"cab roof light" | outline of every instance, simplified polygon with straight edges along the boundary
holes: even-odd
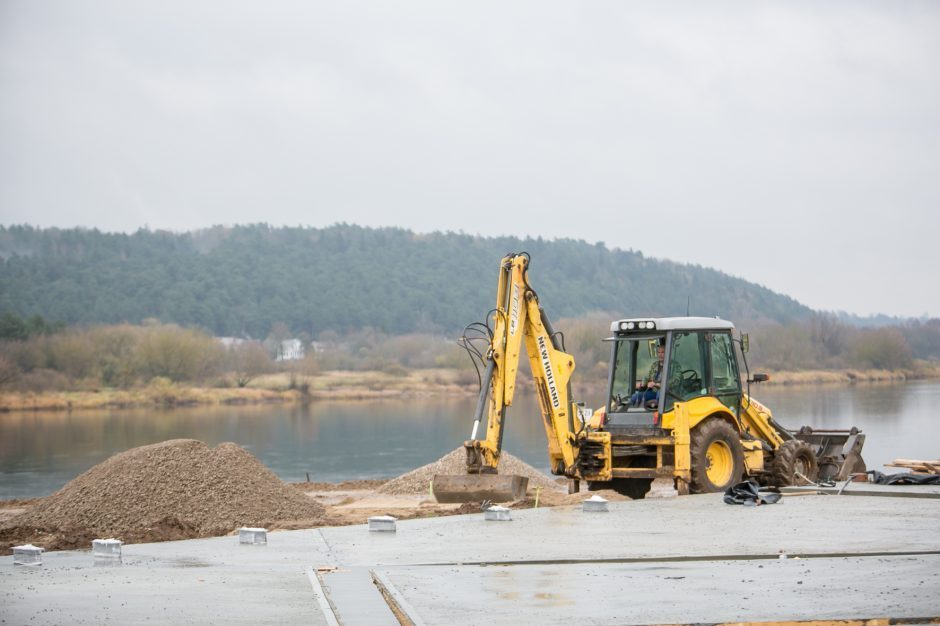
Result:
[[[620,331],[630,331],[635,329],[648,330],[652,330],[656,328],[655,322],[647,320],[641,321],[620,321],[618,327]]]

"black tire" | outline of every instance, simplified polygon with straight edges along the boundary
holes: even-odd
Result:
[[[806,483],[796,474],[800,474],[813,483],[817,482],[819,477],[819,466],[813,449],[806,442],[794,439],[786,441],[775,451],[770,467],[771,483],[776,486],[781,487]]]
[[[692,430],[690,446],[691,464],[691,479],[690,492],[695,493],[707,493],[724,491],[742,479],[744,472],[744,462],[743,449],[737,432],[730,424],[719,418],[711,418],[701,423]]]
[[[826,481],[835,480],[838,473],[839,467],[836,463],[825,463],[819,466],[818,481]]]

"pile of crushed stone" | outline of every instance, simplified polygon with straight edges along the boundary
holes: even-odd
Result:
[[[90,537],[115,537],[129,542],[211,536],[225,534],[241,526],[261,526],[277,520],[316,520],[324,515],[324,508],[296,489],[284,483],[245,449],[233,443],[223,443],[212,449],[201,441],[180,439],[136,448],[113,456],[72,480],[56,493],[40,501],[28,510],[0,525],[0,537],[12,538],[29,532],[31,536],[47,534],[55,548],[71,543],[65,535],[72,535],[76,544]]]
[[[466,474],[466,450],[461,446],[437,460],[388,481],[376,491],[392,495],[403,495],[428,493],[430,482],[435,474]],[[553,478],[505,451],[501,451],[499,463],[499,473],[525,476],[529,478],[529,489],[540,487],[547,489],[564,489]]]

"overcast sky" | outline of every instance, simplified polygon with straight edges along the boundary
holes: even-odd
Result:
[[[940,202],[940,2],[459,2],[116,2],[0,0],[0,223],[132,231],[142,226],[186,230],[217,224],[255,223],[324,226],[339,222],[496,235],[571,237],[716,268],[783,292],[816,309],[940,317]]]

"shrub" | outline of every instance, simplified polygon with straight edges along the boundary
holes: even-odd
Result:
[[[20,369],[13,360],[13,359],[0,352],[0,387],[14,382],[22,373]]]
[[[381,372],[394,377],[403,377],[408,375],[409,370],[400,363],[389,361],[382,365],[380,369]]]
[[[863,367],[867,366],[882,369],[893,369],[910,367],[913,359],[912,351],[901,331],[897,328],[879,328],[863,330],[855,337],[854,346],[854,356],[855,364]]]
[[[178,391],[172,380],[166,377],[157,376],[151,379],[148,385],[147,390],[152,399],[157,402],[167,405],[171,405],[175,404],[178,395]]]
[[[65,334],[50,338],[45,341],[46,345],[47,362],[50,368],[61,372],[74,379],[79,378],[85,378],[96,374],[96,362],[95,345],[87,334],[80,331],[72,331]]]
[[[59,372],[48,369],[36,369],[21,376],[17,382],[16,388],[22,391],[38,393],[66,390],[70,389],[70,382],[67,376]]]
[[[228,349],[226,356],[229,370],[234,374],[234,380],[238,387],[244,387],[252,380],[258,376],[269,372],[274,368],[266,348],[258,341],[248,341]]]
[[[183,329],[174,325],[148,327],[137,350],[137,358],[141,372],[152,377],[164,377],[172,381],[199,380],[217,372],[224,356],[224,349],[219,342],[205,334],[191,329]]]

